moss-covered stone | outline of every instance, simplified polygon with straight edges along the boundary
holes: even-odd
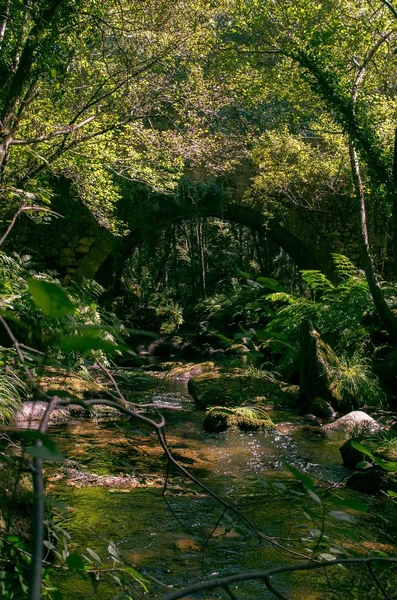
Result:
[[[364,470],[356,470],[347,480],[346,485],[352,489],[362,493],[375,494],[383,490],[389,490],[397,493],[397,476],[378,467],[375,466]]]
[[[62,390],[80,399],[98,397],[106,397],[107,389],[101,384],[91,379],[83,378],[65,371],[49,368],[38,380],[39,385],[43,391],[48,392],[52,390]]]
[[[273,423],[263,410],[253,407],[232,408],[218,407],[212,407],[205,415],[203,424],[204,430],[210,433],[217,433],[231,429],[247,432],[258,431],[264,431],[275,427]]]
[[[324,419],[329,419],[335,417],[336,414],[330,403],[321,398],[318,397],[313,400],[309,406],[308,411],[309,413],[314,415],[317,417]]]
[[[243,369],[225,370],[219,368],[189,379],[188,389],[198,407],[204,409],[211,406],[239,407],[248,405],[259,402],[269,401],[278,403],[284,400],[289,400],[293,397],[282,382],[277,382],[271,375],[264,372],[253,373]]]

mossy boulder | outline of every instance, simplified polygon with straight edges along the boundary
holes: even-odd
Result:
[[[219,369],[193,377],[189,380],[188,389],[198,408],[205,409],[212,406],[237,407],[245,406],[265,401],[280,402],[284,399],[287,403],[295,400],[289,386],[283,386],[282,382],[277,382],[271,375],[264,372],[252,373],[243,369],[233,369],[229,370]]]
[[[340,449],[345,467],[350,469],[354,469],[354,471],[347,481],[347,485],[357,491],[367,493],[377,493],[382,489],[397,492],[397,441],[393,429],[388,429],[390,431],[380,430],[347,440]],[[365,451],[355,448],[353,444],[354,441],[358,441]]]
[[[361,461],[365,460],[365,455],[360,451],[353,447],[352,443],[353,439],[347,439],[344,443],[339,449],[341,454],[344,466],[349,469],[355,469],[357,464]]]
[[[346,480],[346,485],[352,489],[361,493],[375,494],[382,490],[389,490],[397,493],[397,476],[385,471],[379,467],[374,466],[370,468],[356,471]]]
[[[154,376],[162,376],[166,372],[170,378],[178,380],[183,380],[187,381],[192,378],[202,374],[202,373],[212,371],[216,368],[214,362],[210,361],[199,363],[185,363],[181,361],[168,361],[164,362],[161,362],[154,365],[148,365],[143,369],[147,372],[154,374]]]
[[[308,409],[308,412],[313,415],[322,419],[330,419],[336,416],[336,412],[332,407],[330,403],[321,398],[317,397],[311,403]]]
[[[223,407],[212,407],[206,413],[203,424],[204,430],[210,433],[217,433],[231,429],[247,432],[258,431],[264,431],[275,428],[274,424],[265,412],[261,409],[254,407],[228,408]]]

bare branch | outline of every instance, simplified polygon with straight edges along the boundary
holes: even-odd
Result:
[[[212,590],[216,588],[223,588],[232,584],[249,581],[263,580],[264,581],[276,574],[287,573],[299,571],[309,571],[341,565],[349,566],[354,565],[367,565],[370,563],[392,563],[397,564],[397,558],[370,557],[368,558],[337,559],[331,561],[315,562],[307,562],[296,565],[278,567],[264,571],[257,571],[242,573],[221,578],[213,578],[208,580],[202,581],[178,591],[175,591],[162,597],[160,600],[178,600],[184,598],[189,595],[207,590]],[[278,593],[278,597],[285,598],[282,596]]]
[[[11,0],[7,0],[7,4],[6,4],[4,12],[0,15],[1,20],[0,25],[0,49],[4,40],[6,30],[10,12]]]
[[[0,246],[2,245],[12,230],[14,226],[19,215],[23,212],[30,212],[28,211],[37,212],[45,212],[64,219],[63,215],[45,207],[36,206],[36,205],[32,206],[23,204],[18,210],[13,217],[7,229],[3,235],[0,239]]]
[[[33,138],[24,140],[22,139],[14,139],[10,141],[10,145],[27,145],[39,143],[53,139],[55,137],[69,135],[80,129],[91,122],[98,117],[94,115],[73,126],[68,126],[60,130],[55,131],[46,135],[40,136]]]
[[[389,0],[381,0],[382,3],[389,8],[389,9],[392,13],[395,18],[397,19],[397,9],[395,8],[394,7]]]
[[[386,599],[387,600],[393,600],[393,598],[386,592],[373,569],[373,566],[371,562],[368,563],[368,568],[370,573],[378,588],[383,595]]]

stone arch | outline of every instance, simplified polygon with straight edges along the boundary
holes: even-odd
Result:
[[[306,223],[299,221],[296,215],[287,222],[276,218],[269,219],[262,213],[247,206],[231,202],[221,202],[215,197],[211,195],[190,207],[175,204],[171,209],[169,196],[166,205],[163,209],[158,208],[149,215],[145,215],[145,223],[136,223],[129,235],[124,238],[121,243],[115,243],[114,251],[110,251],[94,273],[93,268],[90,275],[107,288],[116,287],[116,296],[120,276],[124,264],[135,247],[141,242],[144,231],[158,230],[173,223],[188,220],[194,216],[213,217],[245,226],[252,230],[265,235],[288,254],[300,269],[319,269],[333,279],[333,265],[331,249],[326,240],[320,236]],[[82,274],[87,276],[86,269],[83,273],[77,268],[77,275]],[[86,264],[90,261],[87,255]],[[90,263],[94,267],[94,260]]]

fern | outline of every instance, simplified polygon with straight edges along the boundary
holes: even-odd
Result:
[[[357,268],[351,260],[345,256],[339,254],[333,253],[332,256],[335,268],[336,273],[339,280],[355,278],[359,272]]]
[[[328,293],[335,290],[335,288],[329,280],[321,271],[315,270],[302,270],[302,277],[303,281],[307,284],[312,291],[317,292],[324,293]]]

